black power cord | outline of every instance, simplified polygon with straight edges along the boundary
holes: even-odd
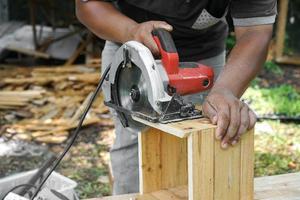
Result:
[[[111,67],[110,65],[109,65],[104,72],[93,94],[93,95],[89,101],[88,105],[85,108],[84,112],[81,117],[76,129],[70,140],[70,141],[64,149],[64,150],[61,154],[51,165],[53,165],[46,175],[45,176],[45,177],[37,187],[33,185],[27,184],[25,184],[19,185],[13,188],[6,194],[2,200],[4,200],[7,195],[14,190],[20,187],[24,187],[28,186],[36,188],[36,190],[31,197],[30,200],[34,200],[34,199],[37,195],[41,189],[44,184],[47,180],[51,174],[57,167],[66,154],[72,146],[79,134],[79,132],[82,127],[83,121],[84,123],[85,118],[89,111],[94,101],[101,90],[102,85]]]
[[[74,133],[71,138],[70,142],[67,145],[62,153],[56,160],[54,163],[54,165],[49,171],[39,185],[36,190],[32,197],[31,196],[30,200],[34,200],[35,196],[36,197],[40,190],[51,174],[57,167],[63,158],[72,146],[76,139],[78,135],[86,116],[90,109],[99,92],[101,91],[101,87],[109,71],[111,66],[109,65],[104,72],[98,84],[96,89],[93,94],[93,95],[89,101],[89,102],[84,111],[84,112],[81,117],[77,127]]]

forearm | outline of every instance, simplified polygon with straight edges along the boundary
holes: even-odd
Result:
[[[246,28],[236,29],[237,42],[235,46],[231,52],[227,62],[212,90],[220,90],[227,89],[231,91],[236,97],[240,98],[248,86],[251,80],[256,76],[264,62],[267,54],[269,42],[271,38],[272,32],[272,25],[265,25],[264,27],[250,28]]]
[[[76,14],[81,23],[82,23],[97,36],[103,39],[118,42],[123,43],[127,41],[132,37],[130,34],[130,29],[136,25],[137,23],[133,20],[124,15],[117,10],[112,3],[105,2],[99,1],[90,1],[85,3],[80,1],[81,0],[76,0]]]

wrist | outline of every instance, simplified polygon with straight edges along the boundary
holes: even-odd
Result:
[[[136,29],[138,25],[139,24],[133,21],[127,25],[126,28],[124,36],[122,40],[122,43],[124,43],[128,41],[134,40],[135,36]]]
[[[223,93],[227,94],[231,94],[236,97],[238,96],[229,88],[230,87],[223,85],[218,84],[214,85],[210,92],[210,94],[217,93],[221,94],[221,93],[225,94]]]

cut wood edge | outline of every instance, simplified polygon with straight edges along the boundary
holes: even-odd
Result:
[[[164,124],[160,123],[153,123],[151,122],[132,115],[132,118],[136,121],[148,126],[155,128],[169,134],[176,136],[180,138],[184,138],[188,137],[191,133],[195,133],[201,131],[213,128],[217,127],[216,126],[209,123],[208,119],[204,118],[195,119],[182,121]],[[194,127],[186,126],[184,124],[194,125]]]

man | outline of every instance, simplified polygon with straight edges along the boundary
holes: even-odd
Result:
[[[102,67],[106,68],[115,52],[122,43],[132,40],[139,41],[149,48],[155,56],[160,53],[151,35],[151,31],[156,28],[162,28],[171,32],[180,56],[181,61],[196,61],[213,67],[215,72],[218,77],[211,91],[207,94],[192,95],[186,98],[194,102],[202,102],[204,114],[217,126],[216,138],[222,140],[221,144],[224,149],[236,144],[242,134],[253,127],[256,121],[256,116],[246,104],[239,100],[249,84],[258,72],[265,60],[269,42],[271,38],[273,25],[276,15],[276,0],[166,0],[117,0],[113,2],[97,0],[76,0],[77,14],[80,21],[99,37],[108,40],[102,53]],[[116,140],[111,152],[111,156],[114,179],[114,194],[138,192],[138,166],[137,133],[142,128],[138,125],[133,124],[128,128],[123,128],[115,114],[116,134]],[[225,17],[228,11],[232,14],[237,42],[225,63],[225,40],[228,32]],[[108,86],[104,85],[103,89],[105,94]]]

